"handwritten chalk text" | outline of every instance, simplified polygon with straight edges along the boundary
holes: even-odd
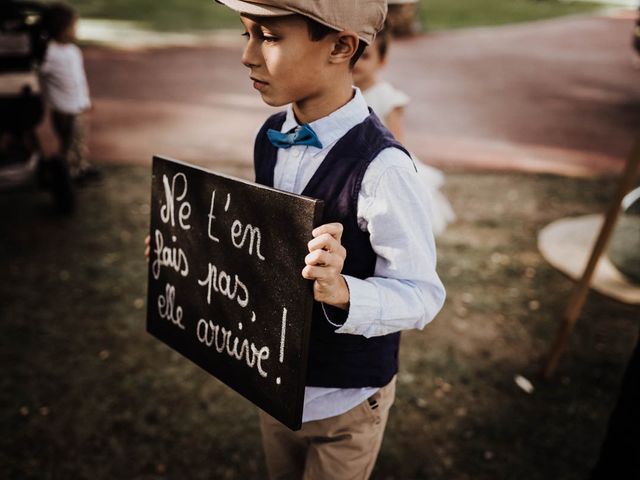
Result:
[[[165,266],[172,268],[182,276],[187,277],[189,273],[189,267],[186,255],[182,249],[178,247],[170,247],[164,245],[164,238],[161,231],[156,228],[154,235],[155,243],[154,248],[155,258],[152,263],[152,273],[155,279],[159,279],[161,267]],[[175,244],[176,240],[175,235],[172,239]]]
[[[245,284],[239,279],[238,275],[233,275],[233,282],[231,275],[222,270],[218,270],[216,265],[209,263],[207,277],[201,280],[198,280],[198,284],[207,287],[207,303],[211,304],[211,295],[212,289],[216,292],[220,293],[231,300],[236,300],[241,307],[246,307],[249,300],[249,293]]]
[[[175,300],[175,287],[167,282],[165,289],[165,293],[158,296],[158,309],[160,317],[172,322],[175,325],[184,330],[185,327],[182,323],[183,312],[182,307],[176,305]]]
[[[255,344],[247,339],[241,340],[237,335],[233,339],[234,334],[232,330],[215,324],[210,320],[199,319],[197,326],[197,337],[199,341],[209,347],[213,347],[219,353],[225,353],[229,356],[239,361],[244,360],[247,366],[251,368],[256,368],[261,377],[265,378],[268,376],[266,371],[262,368],[262,362],[268,359],[270,354],[269,348],[266,345],[258,349]]]
[[[176,173],[172,178],[171,185],[167,176],[163,174],[163,181],[166,204],[162,205],[160,212],[161,216],[161,220],[165,223],[171,223],[171,226],[175,226],[175,203],[178,202],[180,204],[178,208],[178,221],[181,228],[188,231],[191,227],[186,221],[191,213],[191,207],[190,203],[184,200],[186,196],[188,188],[186,176],[182,173]],[[176,185],[178,182],[182,187],[180,194],[176,198]]]
[[[248,251],[249,255],[253,254],[254,241],[256,246],[256,256],[261,260],[265,260],[265,258],[261,253],[260,249],[261,237],[261,233],[259,228],[248,224],[243,227],[242,223],[238,220],[235,220],[232,225],[231,230],[231,238],[234,246],[239,249],[243,248],[248,236],[249,240]]]

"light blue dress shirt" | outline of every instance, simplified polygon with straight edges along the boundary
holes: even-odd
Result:
[[[377,258],[373,277],[362,279],[344,275],[350,294],[350,304],[347,320],[337,333],[373,337],[409,329],[421,329],[435,317],[444,303],[445,290],[436,272],[436,250],[429,215],[428,197],[410,158],[403,152],[393,147],[382,151],[371,163],[364,176],[358,199],[357,216],[361,230],[369,232],[372,246]],[[354,88],[354,96],[350,102],[326,117],[310,123],[324,147],[294,145],[287,149],[279,149],[274,174],[274,188],[300,194],[331,149],[351,128],[360,123],[369,115],[368,107],[359,89]],[[339,415],[356,406],[377,391],[376,387],[347,389],[316,387],[306,387],[303,415],[303,422],[323,419]],[[299,125],[289,104],[281,132],[287,132]]]

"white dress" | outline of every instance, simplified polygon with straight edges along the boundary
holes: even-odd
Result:
[[[444,174],[439,170],[425,164],[420,161],[412,154],[419,175],[425,187],[425,193],[429,198],[428,204],[431,205],[431,221],[434,234],[439,235],[444,231],[448,223],[453,222],[456,217],[451,205],[439,188],[444,184]],[[387,117],[395,108],[407,106],[410,100],[407,95],[386,82],[378,82],[367,90],[362,92],[368,104],[384,124]]]

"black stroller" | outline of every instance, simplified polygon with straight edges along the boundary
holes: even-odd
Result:
[[[75,205],[74,189],[66,160],[58,156],[46,159],[35,130],[43,119],[44,109],[42,96],[38,84],[37,69],[44,56],[47,44],[47,37],[42,26],[43,17],[46,7],[39,3],[16,0],[0,0],[0,191],[34,186],[49,189],[53,195],[57,209],[62,213],[71,213]]]

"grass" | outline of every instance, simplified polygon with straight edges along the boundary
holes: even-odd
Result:
[[[80,191],[79,210],[72,219],[55,217],[46,193],[1,193],[0,256],[0,302],[2,374],[0,387],[0,478],[41,479],[243,479],[266,478],[254,406],[144,332],[146,266],[141,251],[149,214],[149,169],[140,167],[108,167],[104,184]],[[456,173],[447,176],[446,191],[460,218],[439,241],[439,271],[449,294],[444,310],[423,332],[404,333],[397,397],[373,479],[583,480],[595,459],[625,365],[636,338],[638,310],[591,293],[555,380],[544,382],[538,375],[573,283],[545,263],[536,249],[536,231],[558,217],[602,211],[615,186],[611,179],[567,179],[554,176]],[[526,376],[536,386],[533,395],[522,392],[512,380],[517,373]]]
[[[439,0],[422,0],[420,6],[420,17],[424,29],[428,31],[483,26],[489,26],[532,21],[573,14],[588,12],[601,7],[601,5],[579,2],[561,2],[554,0],[465,0],[461,1]]]
[[[211,0],[164,0],[160,3],[156,0],[70,0],[71,4],[76,7],[82,16],[90,17],[140,21],[155,29],[179,31],[186,30],[205,30],[223,28],[239,28],[237,14]],[[420,15],[424,29],[436,30],[475,26],[494,25],[535,20],[594,10],[598,5],[581,2],[568,3],[555,0],[455,0],[421,0]]]

